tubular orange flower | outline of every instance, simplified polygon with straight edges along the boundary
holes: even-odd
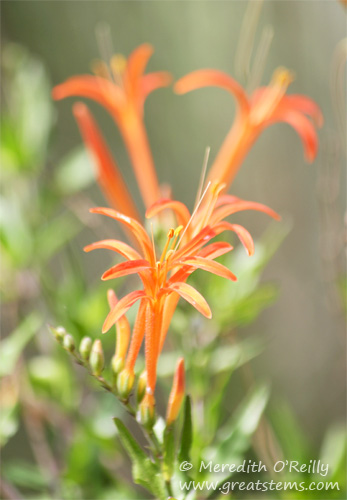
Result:
[[[140,220],[138,212],[118,167],[113,158],[94,120],[92,115],[85,104],[78,102],[73,107],[73,112],[86,146],[93,156],[97,167],[98,181],[100,186],[111,206],[122,212],[127,214],[133,218]]]
[[[217,86],[229,91],[236,99],[238,108],[235,120],[210,170],[207,180],[225,183],[227,187],[231,184],[242,161],[261,132],[270,125],[277,122],[285,122],[292,126],[299,135],[303,143],[306,160],[310,162],[316,157],[318,143],[314,124],[319,127],[323,122],[321,111],[314,101],[303,95],[286,95],[287,89],[293,78],[290,72],[283,68],[278,68],[275,72],[269,86],[257,89],[250,97],[234,79],[220,71],[214,70],[198,70],[183,77],[176,83],[174,88],[177,94],[183,94],[202,87],[211,86]],[[311,117],[314,123],[306,117]]]
[[[262,211],[277,219],[278,215],[266,206],[252,202],[247,202],[234,197],[220,196],[222,186],[215,184],[205,190],[207,202],[190,216],[188,209],[182,204],[165,199],[156,203],[147,211],[146,216],[150,217],[170,207],[177,216],[177,221],[185,223],[168,231],[167,240],[160,258],[157,258],[155,246],[140,223],[114,210],[106,208],[94,208],[90,212],[106,215],[126,225],[140,245],[141,252],[134,251],[130,246],[116,240],[104,240],[85,247],[86,251],[101,248],[111,249],[125,257],[126,261],[117,264],[104,273],[102,279],[107,280],[131,274],[139,274],[144,289],[133,291],[118,301],[111,309],[103,325],[103,333],[109,330],[139,299],[141,301],[126,360],[124,376],[127,380],[133,376],[135,362],[144,337],[147,380],[146,394],[153,397],[156,381],[156,369],[158,357],[163,346],[169,323],[179,298],[183,298],[205,316],[210,318],[212,314],[209,306],[203,296],[185,280],[198,268],[234,281],[236,277],[229,269],[214,260],[221,255],[230,251],[233,247],[226,242],[208,243],[216,236],[225,231],[232,231],[236,233],[250,256],[254,251],[253,241],[247,230],[241,226],[223,221],[225,217],[236,212],[249,209]]]
[[[72,96],[86,97],[96,101],[108,110],[117,124],[122,135],[131,159],[137,181],[146,207],[155,202],[159,196],[159,186],[147,137],[143,122],[143,105],[147,96],[156,89],[169,84],[171,80],[169,73],[165,72],[157,72],[144,74],[145,68],[153,50],[149,44],[143,44],[136,48],[129,57],[127,62],[122,56],[117,55],[112,58],[109,66],[100,62],[95,69],[97,76],[88,75],[76,76],[57,86],[53,90],[53,97],[57,100]]]

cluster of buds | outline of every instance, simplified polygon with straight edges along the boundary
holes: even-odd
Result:
[[[131,329],[127,319],[124,315],[116,324],[116,344],[115,353],[111,360],[112,381],[107,381],[103,376],[105,365],[105,358],[100,338],[93,341],[90,337],[83,337],[77,350],[73,337],[62,327],[49,327],[52,333],[65,350],[71,354],[78,363],[88,369],[89,373],[101,383],[102,387],[115,394],[131,413],[136,416],[139,423],[146,429],[152,429],[156,419],[154,395],[148,390],[146,370],[138,374],[136,395],[133,390],[135,386],[136,378],[134,367],[126,356],[129,344]],[[167,428],[171,428],[177,419],[184,398],[185,386],[184,359],[180,358],[177,364],[167,408],[166,420]],[[116,294],[110,289],[108,296],[110,307],[114,307],[117,302]],[[130,403],[131,397],[135,401],[136,410]]]

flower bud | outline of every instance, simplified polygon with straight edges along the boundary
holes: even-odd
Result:
[[[138,417],[141,425],[147,428],[152,428],[155,422],[155,399],[153,395],[147,392],[139,406],[139,412]]]
[[[119,374],[117,380],[117,387],[119,394],[122,399],[127,399],[133,387],[135,380],[135,376],[134,372],[129,370],[125,368]]]
[[[139,377],[138,379],[137,390],[137,402],[139,405],[145,395],[147,382],[147,372],[145,371],[143,371]]]
[[[65,334],[63,338],[63,348],[72,353],[75,349],[75,343],[73,337],[69,334]]]
[[[120,358],[116,355],[115,355],[112,357],[111,364],[113,374],[117,376],[124,368],[125,363],[124,360],[125,359]]]
[[[90,355],[89,363],[92,370],[93,375],[98,376],[100,376],[103,370],[104,366],[104,355],[101,342],[100,339],[96,339],[93,344],[92,349]]]
[[[91,352],[92,346],[92,339],[89,337],[83,337],[80,343],[79,350],[80,353],[83,360],[88,361]]]
[[[66,331],[64,327],[60,326],[59,326],[55,328],[50,326],[49,328],[59,343],[62,343],[65,335],[66,335]]]
[[[177,363],[176,367],[176,371],[174,377],[173,384],[169,399],[166,418],[167,426],[169,426],[176,420],[181,407],[184,396],[185,386],[184,358],[180,358]]]

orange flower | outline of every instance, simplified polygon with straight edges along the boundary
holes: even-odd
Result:
[[[127,62],[122,56],[117,55],[112,58],[109,66],[100,61],[95,69],[97,76],[88,75],[76,76],[57,86],[53,90],[53,97],[58,100],[71,96],[78,96],[85,97],[95,100],[108,110],[118,125],[129,153],[142,197],[146,206],[150,205],[159,198],[159,186],[147,137],[143,122],[143,107],[145,99],[154,89],[170,84],[171,76],[165,72],[143,73],[153,50],[149,44],[143,44],[136,48],[129,57]],[[83,122],[83,116],[79,116],[79,123]]]
[[[112,209],[104,208],[95,208],[90,212],[106,215],[124,224],[132,233],[139,245],[140,252],[118,240],[103,240],[85,247],[85,251],[103,248],[111,249],[123,256],[126,260],[112,267],[103,274],[102,279],[107,280],[138,273],[143,285],[143,289],[133,291],[118,301],[111,309],[103,325],[103,333],[109,330],[139,300],[141,301],[137,315],[123,374],[120,379],[128,381],[133,380],[134,367],[144,336],[147,379],[147,394],[154,395],[157,360],[163,346],[168,326],[179,297],[187,301],[207,318],[211,318],[212,314],[209,306],[203,296],[194,288],[186,282],[188,276],[198,268],[234,281],[236,277],[231,271],[214,259],[228,252],[233,248],[229,243],[223,242],[209,243],[212,238],[227,230],[236,232],[250,256],[254,251],[253,241],[247,230],[241,226],[224,221],[225,217],[242,210],[252,209],[264,212],[277,219],[277,214],[267,207],[257,203],[244,201],[228,195],[220,195],[223,186],[215,184],[205,189],[206,201],[203,207],[199,204],[191,217],[186,206],[181,202],[170,200],[162,200],[156,203],[147,211],[146,216],[151,217],[169,208],[175,213],[179,227],[168,231],[166,243],[160,257],[157,258],[155,247],[143,226],[137,221]]]
[[[86,146],[93,156],[97,169],[98,182],[110,205],[136,219],[140,220],[139,214],[118,167],[113,158],[94,120],[92,115],[85,104],[78,102],[73,107],[73,112]]]
[[[258,89],[249,97],[239,83],[224,73],[216,70],[198,70],[183,77],[174,86],[176,93],[183,94],[201,87],[210,86],[217,86],[229,91],[236,97],[238,107],[235,120],[209,172],[208,180],[223,183],[228,187],[234,178],[243,159],[261,132],[270,125],[277,122],[285,122],[292,126],[298,133],[303,143],[306,159],[311,162],[316,157],[318,141],[314,125],[307,117],[312,118],[316,126],[321,126],[323,122],[321,111],[314,101],[303,95],[286,95],[287,89],[293,78],[290,72],[283,68],[278,68],[275,72],[269,86]]]

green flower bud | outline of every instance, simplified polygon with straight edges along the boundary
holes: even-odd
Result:
[[[135,375],[133,371],[129,371],[128,369],[123,369],[119,374],[117,380],[117,387],[120,397],[124,399],[127,399],[134,385],[135,379]]]
[[[99,339],[98,339],[94,341],[90,355],[89,361],[90,365],[93,375],[98,376],[100,376],[104,368],[104,355],[101,342]]]
[[[66,331],[64,327],[60,326],[59,326],[55,328],[50,326],[49,328],[59,343],[63,343],[64,337],[66,335]]]
[[[92,346],[92,339],[89,337],[83,337],[80,343],[79,350],[80,353],[82,358],[86,361],[88,361],[91,352]]]
[[[124,366],[124,359],[121,358],[114,355],[112,358],[111,364],[112,370],[115,375],[117,375],[123,370]]]
[[[75,349],[75,343],[73,337],[69,334],[65,334],[63,338],[63,348],[72,353]]]
[[[155,400],[153,395],[146,393],[139,407],[138,419],[141,425],[146,428],[151,429],[155,422]]]
[[[139,377],[138,379],[137,390],[137,402],[138,404],[141,402],[144,397],[146,391],[147,379],[147,372],[145,371],[143,371]]]

